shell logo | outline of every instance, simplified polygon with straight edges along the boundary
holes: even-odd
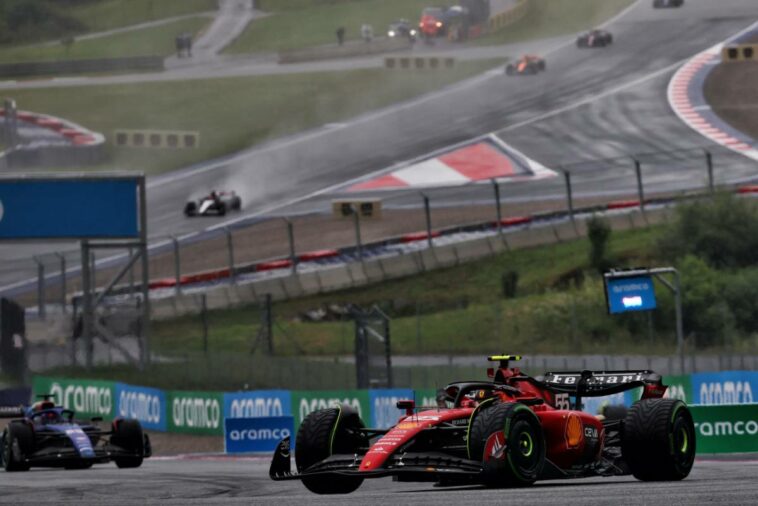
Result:
[[[565,430],[566,443],[568,448],[577,448],[583,440],[582,430],[582,425],[581,421],[577,415],[571,412],[568,417]]]

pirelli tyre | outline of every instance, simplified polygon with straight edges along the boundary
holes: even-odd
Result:
[[[190,217],[196,216],[197,212],[197,204],[194,202],[187,202],[185,206],[184,211],[185,216]]]
[[[509,76],[512,76],[516,74],[516,69],[514,65],[512,64],[508,64],[505,69],[505,74]]]
[[[519,487],[531,485],[538,479],[545,462],[546,445],[540,421],[531,409],[520,403],[503,403],[494,402],[483,405],[473,413],[469,431],[468,442],[469,458],[483,460],[483,478],[485,485],[492,487]]]
[[[364,436],[351,429],[363,428],[364,424],[356,412],[344,405],[337,408],[331,408],[312,412],[305,418],[301,424],[296,437],[296,449],[295,456],[296,466],[299,473],[305,472],[314,465],[334,454],[354,454],[359,448],[368,444]],[[319,494],[346,494],[357,490],[363,482],[363,478],[334,474],[330,474],[311,477],[303,477],[302,482],[310,491]]]
[[[632,473],[637,479],[645,481],[670,481],[681,480],[688,476],[693,465],[696,451],[695,429],[691,413],[682,401],[673,399],[644,399],[634,404],[630,409],[625,419],[622,443],[622,455]]]
[[[140,423],[136,420],[120,419],[114,421],[113,429],[113,433],[110,439],[111,445],[118,447],[126,453],[131,454],[113,458],[118,468],[136,468],[142,465],[145,454],[144,450],[145,446],[143,432]]]
[[[18,422],[14,421],[9,424],[0,437],[0,449],[3,467],[7,472],[26,471],[30,470],[30,465],[24,461],[27,456],[34,452],[34,435],[31,427],[23,422]]]

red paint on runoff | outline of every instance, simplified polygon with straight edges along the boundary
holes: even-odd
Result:
[[[510,158],[487,143],[480,143],[465,147],[439,157],[439,160],[471,180],[476,181],[511,176],[515,175],[516,171]]]

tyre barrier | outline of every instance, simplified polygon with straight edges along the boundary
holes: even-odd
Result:
[[[178,149],[197,148],[200,142],[200,136],[199,132],[193,131],[173,131],[151,130],[115,130],[113,136],[114,146],[120,147]]]
[[[408,69],[419,70],[431,70],[450,69],[456,66],[456,59],[452,57],[386,57],[384,61],[385,68],[389,69],[410,70]]]
[[[727,45],[722,48],[721,58],[722,62],[758,62],[758,44],[737,44],[735,45]]]
[[[332,201],[332,213],[334,216],[347,218],[353,216],[353,209],[357,209],[362,218],[381,218],[382,212],[382,201],[379,199],[361,199],[357,200],[336,200]]]

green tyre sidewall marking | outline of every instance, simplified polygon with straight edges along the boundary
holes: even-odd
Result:
[[[670,420],[671,430],[669,436],[669,445],[670,453],[673,457],[677,455],[677,450],[674,442],[675,438],[674,429],[674,423],[678,414],[680,410],[686,406],[681,401],[677,401]]]
[[[333,448],[334,442],[336,435],[337,429],[341,420],[342,416],[342,406],[341,404],[337,406],[338,414],[337,412],[337,417],[331,431],[329,442],[329,456],[333,455]]]

